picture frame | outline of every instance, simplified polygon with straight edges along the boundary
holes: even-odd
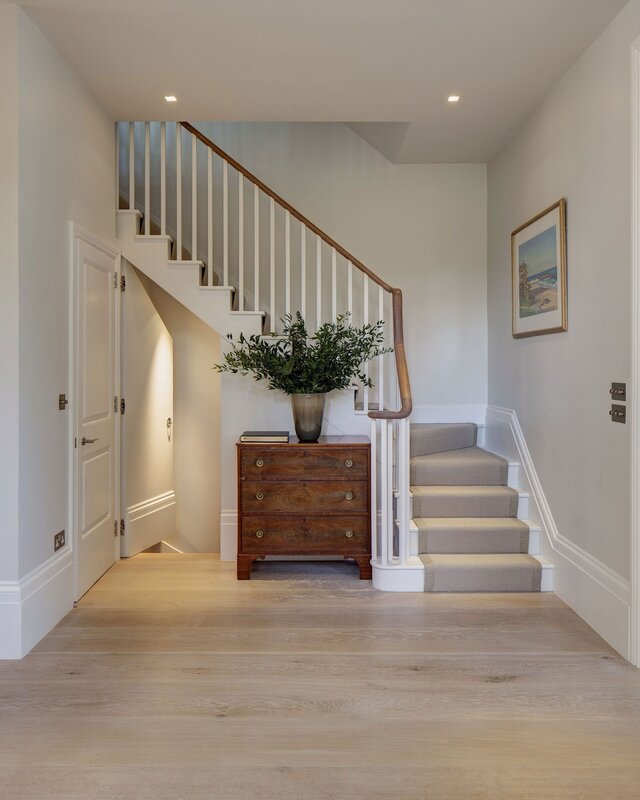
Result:
[[[513,339],[567,331],[566,199],[562,198],[513,231],[511,235],[512,305],[512,331]]]

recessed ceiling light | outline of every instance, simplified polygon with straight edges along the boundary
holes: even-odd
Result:
[[[451,103],[456,103],[460,100],[460,96],[456,95],[452,95],[448,97],[448,102]]]
[[[170,103],[177,102],[177,97],[173,95],[169,95],[164,97],[165,101]]]

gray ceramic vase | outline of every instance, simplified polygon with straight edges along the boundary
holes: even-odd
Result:
[[[291,394],[291,401],[296,435],[301,442],[317,442],[321,434],[326,394],[322,393],[312,394]]]

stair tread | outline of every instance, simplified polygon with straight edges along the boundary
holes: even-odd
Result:
[[[518,553],[496,554],[452,554],[420,554],[424,563],[428,562],[441,568],[472,568],[487,569],[498,567],[540,568],[540,562],[535,557],[528,554]]]
[[[415,455],[410,457],[410,471],[412,483],[425,485],[504,485],[507,481],[509,464],[507,460],[476,446],[422,455]]]
[[[524,529],[529,530],[530,526],[524,521],[516,518],[508,517],[477,517],[448,517],[440,518],[418,517],[413,520],[419,530],[447,529],[453,531],[461,529],[468,531],[476,530],[480,532],[490,530],[500,530],[507,531],[514,530],[519,531]]]
[[[497,518],[501,517],[516,518],[520,499],[518,490],[502,485],[431,485],[429,486],[411,486],[413,510],[413,516],[420,518]]]
[[[483,496],[518,495],[519,491],[511,487],[500,485],[420,485],[410,487],[414,496],[421,496],[426,497],[435,495],[466,496],[473,494]]]

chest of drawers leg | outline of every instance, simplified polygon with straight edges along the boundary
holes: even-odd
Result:
[[[323,437],[317,445],[290,444],[264,445],[242,443],[238,445],[238,552],[237,579],[249,579],[252,562],[270,555],[324,556],[342,556],[357,562],[362,580],[371,578],[370,451],[368,440],[364,437]]]

